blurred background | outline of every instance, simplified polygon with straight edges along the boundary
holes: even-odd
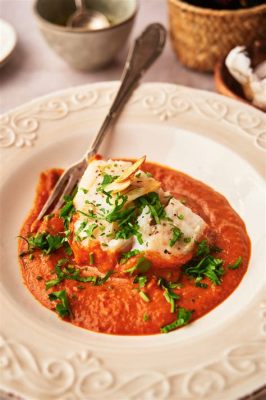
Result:
[[[1,17],[12,24],[17,31],[18,39],[17,48],[9,62],[0,71],[1,99],[1,112],[6,111],[36,97],[67,87],[100,81],[119,80],[129,46],[124,47],[113,62],[102,70],[90,72],[74,70],[52,52],[44,41],[39,31],[35,20],[33,16],[31,0],[1,0],[0,4],[1,10]],[[176,83],[208,90],[214,90],[214,81],[212,75],[204,74],[188,70],[179,63],[171,47],[170,40],[168,40],[163,54],[145,76],[143,81],[165,82]],[[140,0],[139,8],[128,45],[132,42],[133,38],[143,30],[147,24],[157,21],[166,26],[168,25],[167,4],[166,0]]]
[[[0,0],[0,18],[12,25],[17,35],[17,43],[14,52],[0,69],[1,100],[0,107],[2,113],[35,98],[68,87],[102,81],[119,80],[129,47],[129,46],[137,35],[151,22],[160,22],[168,29],[168,40],[162,55],[145,76],[143,81],[158,82],[168,82],[211,91],[216,90],[213,72],[213,66],[198,65],[194,63],[193,55],[197,53],[197,48],[204,42],[208,35],[217,36],[218,47],[226,43],[233,48],[233,43],[219,29],[221,23],[216,20],[215,14],[222,5],[229,7],[230,0],[215,0],[210,14],[208,9],[203,21],[194,14],[192,21],[189,12],[189,7],[210,6],[209,2],[192,1],[184,2],[177,0],[139,0],[136,16],[128,42],[117,53],[113,61],[107,66],[91,71],[87,71],[75,69],[69,65],[51,49],[40,32],[41,21],[34,14],[33,9],[34,1],[28,0]],[[248,41],[257,30],[257,35],[266,35],[266,15],[265,4],[257,7],[264,7],[255,15],[252,8],[248,8],[248,17],[252,16],[252,21],[246,20],[243,24],[240,18],[228,25],[228,21],[233,21],[230,13],[224,21],[230,33],[244,25],[254,33],[242,36],[235,32],[241,45],[246,37]],[[192,37],[188,29],[193,29],[195,36],[191,48],[189,49]],[[212,51],[215,46],[207,41],[204,45]],[[172,45],[170,39],[169,12],[171,16]],[[51,0],[43,0],[41,3],[51,4]],[[259,19],[252,25],[253,21],[259,14]],[[68,38],[63,38],[64,43],[68,43]],[[203,53],[197,55],[199,61]],[[261,28],[256,30],[256,23]],[[261,1],[255,5],[266,3]],[[55,5],[59,0],[53,0]],[[244,4],[245,8],[251,4]],[[187,68],[192,64],[192,69]],[[210,21],[209,27],[206,21]],[[203,72],[207,69],[212,71]],[[232,13],[237,11],[231,9]],[[263,20],[265,24],[263,29]]]

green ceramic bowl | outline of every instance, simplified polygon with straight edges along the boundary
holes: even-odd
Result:
[[[87,70],[93,70],[103,67],[112,61],[125,44],[133,26],[138,7],[137,0],[86,0],[87,7],[101,12],[108,18],[111,23],[110,27],[94,31],[84,31],[65,26],[66,22],[70,15],[76,10],[74,0],[37,0],[34,5],[34,13],[36,17],[38,25],[45,39],[52,49],[70,65],[76,69]]]

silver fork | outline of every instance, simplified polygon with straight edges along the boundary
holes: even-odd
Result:
[[[153,23],[148,26],[140,36],[136,39],[134,44],[129,53],[123,72],[119,89],[107,115],[99,131],[91,144],[89,149],[81,160],[67,168],[58,181],[51,194],[47,200],[38,216],[39,220],[49,212],[61,208],[64,203],[64,197],[71,194],[84,172],[88,164],[88,160],[96,154],[105,136],[116,121],[122,109],[131,95],[145,71],[149,68],[162,52],[166,38],[166,30],[160,23]]]

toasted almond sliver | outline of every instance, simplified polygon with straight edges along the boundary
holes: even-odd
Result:
[[[145,186],[137,188],[134,189],[126,193],[128,200],[127,198],[127,203],[129,203],[138,198],[150,192],[158,190],[161,184],[160,182],[154,179],[150,179],[145,182]]]
[[[105,191],[109,192],[110,190],[113,193],[121,192],[126,189],[130,186],[131,182],[130,180],[126,180],[128,181],[121,182],[117,182],[115,181],[111,183],[105,187]]]
[[[118,177],[115,181],[116,183],[122,182],[126,180],[133,174],[142,166],[146,159],[146,156],[143,156],[143,157],[137,160],[136,162],[123,172],[123,174]]]

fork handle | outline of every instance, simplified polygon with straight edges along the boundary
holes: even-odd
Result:
[[[88,151],[85,156],[87,160],[95,155],[106,134],[112,126],[119,115],[128,98],[129,98],[136,87],[139,81],[142,76],[158,57],[162,53],[166,38],[166,30],[160,23],[153,23],[148,26],[139,37],[135,40],[134,44],[129,53],[121,79],[121,83],[119,89],[107,115],[98,133],[94,139]]]

